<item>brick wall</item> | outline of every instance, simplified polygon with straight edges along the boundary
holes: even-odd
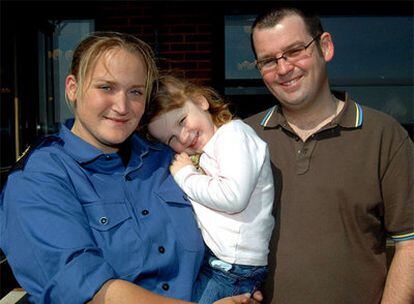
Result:
[[[159,66],[163,69],[172,70],[189,79],[206,84],[211,84],[213,80],[213,71],[215,50],[214,45],[215,37],[214,32],[214,18],[212,18],[214,7],[208,6],[201,9],[199,5],[189,2],[181,3],[155,2],[138,2],[128,1],[119,3],[101,2],[97,10],[96,30],[111,30],[125,32],[138,36],[152,45],[158,59]]]

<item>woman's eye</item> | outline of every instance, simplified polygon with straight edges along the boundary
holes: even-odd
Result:
[[[112,88],[108,85],[103,85],[99,86],[100,89],[104,91],[110,91],[111,89]]]
[[[133,90],[132,89],[131,94],[138,96],[142,96],[144,94],[142,90],[135,89],[137,90]]]

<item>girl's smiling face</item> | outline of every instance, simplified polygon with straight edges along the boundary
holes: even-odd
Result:
[[[208,111],[209,107],[209,103],[204,96],[200,96],[197,100],[187,100],[182,107],[161,114],[157,116],[149,123],[148,128],[151,135],[160,141],[170,146],[177,153],[185,152],[190,155],[202,153],[204,147],[214,134],[217,129],[213,122],[211,115]]]

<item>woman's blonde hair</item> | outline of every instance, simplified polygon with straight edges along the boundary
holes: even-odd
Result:
[[[205,87],[175,76],[169,75],[161,75],[158,80],[158,89],[153,99],[146,110],[143,119],[142,118],[141,131],[148,137],[148,133],[147,126],[154,118],[164,113],[183,107],[188,100],[196,101],[201,96],[205,97],[209,104],[209,108],[208,110],[211,115],[214,124],[219,127],[233,119],[233,115],[229,109],[229,104],[225,102],[216,91],[209,87]]]
[[[82,97],[89,83],[84,83],[99,59],[105,54],[110,51],[118,48],[129,52],[138,56],[141,61],[145,64],[147,72],[146,78],[145,89],[146,105],[150,100],[152,91],[158,77],[158,72],[151,47],[143,41],[131,35],[123,33],[104,31],[106,32],[96,32],[92,34],[79,43],[74,52],[70,72],[75,77],[78,86],[77,91],[77,98]]]

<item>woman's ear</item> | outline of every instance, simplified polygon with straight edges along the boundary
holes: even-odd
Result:
[[[325,32],[321,35],[320,40],[320,45],[322,53],[323,56],[325,61],[327,62],[331,61],[334,55],[334,45],[330,33],[326,32]]]
[[[207,111],[209,108],[209,103],[204,95],[197,95],[194,99],[195,102],[202,110]]]
[[[66,95],[68,99],[70,102],[74,102],[76,101],[77,91],[78,86],[77,85],[76,79],[74,75],[71,74],[66,77],[65,86]]]

